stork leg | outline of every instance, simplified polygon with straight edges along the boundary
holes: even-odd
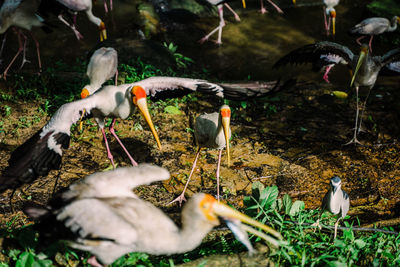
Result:
[[[61,16],[63,15],[59,15],[58,18],[61,21],[65,24],[70,28],[72,29],[75,35],[78,40],[83,39],[83,37],[80,33],[76,28],[75,25],[71,25]]]
[[[358,95],[359,85],[355,86],[356,90],[356,98],[357,108],[355,122],[354,135],[352,139],[344,145],[348,145],[353,143],[362,145],[361,144],[358,140],[357,138],[357,134],[358,121],[359,111],[359,100]]]
[[[167,204],[168,205],[169,205],[177,201],[178,201],[180,206],[183,201],[186,201],[186,199],[184,195],[185,192],[192,176],[196,165],[197,163],[198,158],[201,150],[201,147],[199,147],[197,152],[196,155],[191,171],[187,181],[183,190],[181,194],[175,199]]]
[[[322,228],[321,224],[320,223],[320,218],[318,218],[318,219],[315,223],[311,225],[311,227],[315,227],[314,232],[315,232],[318,227],[320,231]]]
[[[323,8],[324,19],[324,23],[325,29],[328,35],[329,31],[327,20],[325,8]]]
[[[222,152],[222,148],[221,150],[219,150],[218,160],[217,167],[216,175],[217,181],[217,198],[218,202],[220,198],[219,196],[220,196],[219,190],[220,186],[219,187],[220,182],[219,184],[220,178],[219,180],[220,176],[220,165]]]
[[[213,35],[216,31],[219,31],[218,39],[216,43],[220,45],[221,44],[222,44],[221,38],[222,34],[222,29],[225,25],[225,22],[223,18],[223,5],[218,5],[218,9],[220,20],[219,26],[217,27],[208,34],[198,41],[201,43],[205,43],[204,42],[209,39],[209,37]]]
[[[277,11],[279,13],[285,13],[271,0],[267,0]]]
[[[328,79],[328,75],[331,69],[334,65],[335,64],[330,64],[332,65],[328,65],[325,70],[325,72],[323,76],[323,79],[328,83],[330,83]]]
[[[0,64],[2,63],[2,59],[1,58],[4,48],[6,40],[7,34],[8,31],[7,30],[4,36],[0,50]]]
[[[105,13],[108,13],[108,9],[107,5],[106,0],[104,0],[104,5]]]
[[[117,87],[118,81],[118,70],[116,70],[115,77],[115,84]]]
[[[360,41],[366,37],[365,35],[361,36],[360,37],[356,39],[357,45],[358,43],[361,47],[362,45],[362,43]]]
[[[87,261],[87,263],[94,267],[102,267],[104,266],[100,264],[97,260],[95,256],[90,257]]]
[[[112,12],[113,8],[113,0],[110,0],[109,5],[110,3],[110,9]]]
[[[36,50],[38,58],[39,72],[40,73],[42,72],[42,68],[40,54],[39,43],[32,33],[31,32],[31,36],[34,41],[36,46]]]
[[[103,136],[103,137],[107,151],[107,156],[109,160],[110,160],[114,169],[115,169],[115,165],[113,160],[113,156],[110,150],[106,136],[104,129],[105,128],[101,128],[101,129]]]
[[[111,125],[109,129],[109,130],[111,133],[115,138],[123,149],[127,155],[129,159],[130,159],[133,166],[137,166],[138,165],[136,161],[133,158],[125,147],[122,142],[119,138],[115,132],[114,127],[114,125],[116,120],[115,117],[112,121]]]
[[[20,53],[22,52],[23,48],[21,37],[18,33],[19,32],[16,32],[17,34],[19,46],[19,48],[16,54],[5,70],[2,75],[2,76],[5,80],[9,69],[12,65]],[[16,31],[15,28],[14,31]]]
[[[23,48],[23,57],[21,65],[19,69],[23,69],[22,68],[25,64],[26,63],[30,63],[30,61],[26,59],[26,49],[27,41],[27,37],[26,35],[21,32],[23,31],[18,31],[18,35],[19,34],[23,37],[24,41]]]
[[[233,13],[236,21],[240,21],[240,19],[239,15],[230,7],[231,6],[226,3],[223,4],[229,9],[227,10],[229,10]]]
[[[260,10],[261,14],[263,14],[267,13],[267,11],[264,6],[263,4],[263,0],[260,0],[261,4],[261,9]]]
[[[364,111],[365,111],[368,98],[370,95],[370,94],[372,87],[370,87],[367,96],[362,106],[362,112],[361,112],[359,125],[357,131],[358,133],[365,130],[362,129],[362,122]]]
[[[334,226],[334,239],[336,239],[337,234],[337,230],[340,219],[340,217],[339,217]]]

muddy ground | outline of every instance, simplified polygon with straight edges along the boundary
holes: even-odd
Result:
[[[352,138],[355,112],[355,96],[347,87],[349,76],[344,70],[332,74],[332,84],[325,84],[319,75],[313,74],[309,71],[298,78],[297,84],[266,99],[260,99],[250,103],[245,109],[238,104],[234,105],[232,124],[232,166],[228,168],[224,153],[221,171],[221,187],[223,200],[243,209],[242,198],[251,193],[251,184],[256,180],[268,185],[278,185],[281,194],[288,194],[294,199],[304,200],[307,209],[320,207],[323,194],[328,190],[329,179],[335,174],[343,179],[343,189],[349,193],[351,201],[350,215],[359,217],[362,224],[399,216],[400,186],[399,154],[400,148],[398,141],[400,131],[399,78],[380,78],[369,99],[364,118],[365,132],[359,135],[364,146],[343,145]],[[193,128],[194,117],[204,112],[213,112],[219,108],[220,101],[197,95],[198,101],[179,103],[181,114],[168,114],[156,104],[150,105],[163,147],[161,151],[157,149],[155,141],[143,119],[137,114],[125,121],[119,120],[116,126],[121,139],[138,162],[148,162],[168,168],[172,178],[165,182],[138,188],[135,192],[171,214],[180,213],[178,205],[165,206],[180,193],[189,174],[196,151],[193,134],[186,129]],[[17,223],[22,224],[27,221],[18,209],[27,198],[44,204],[52,195],[56,181],[58,190],[90,174],[110,167],[100,133],[92,119],[92,127],[87,124],[82,134],[73,129],[71,145],[65,152],[60,170],[54,171],[17,191],[13,201],[16,212],[12,214],[8,202],[9,190],[1,196],[1,220],[4,224],[17,216]],[[31,136],[45,124],[50,117],[35,119],[41,102],[14,102],[2,101],[13,109],[10,115],[2,114],[2,131],[0,135],[0,171],[5,168],[11,152]],[[217,151],[209,150],[202,153],[192,181],[187,192],[188,196],[196,192],[217,193],[215,176]],[[259,47],[270,50],[270,55],[259,58],[253,54],[247,57],[267,63],[258,67],[263,69],[253,76],[258,78],[264,70],[267,81],[275,74],[269,70],[273,62],[288,49],[280,47],[287,39],[285,35],[270,47]],[[226,68],[235,69],[235,61],[229,61],[230,53],[238,53],[237,50],[229,50],[229,40],[226,50],[218,49],[217,53],[209,55],[210,59],[218,54],[223,60],[215,68],[225,69],[225,75],[212,68],[211,76],[226,79],[235,74],[227,73]],[[110,137],[111,149],[119,166],[129,166],[130,162],[114,139]],[[321,30],[314,36],[302,33],[301,41],[296,33],[291,33],[292,48],[322,37]],[[351,93],[347,99],[338,99],[330,94],[335,90],[342,90]],[[75,51],[71,45],[66,46],[66,53],[81,52],[91,46],[86,43]],[[212,45],[206,44],[197,57],[205,56]],[[0,88],[6,92],[12,92],[13,88],[2,81]],[[238,79],[242,79],[251,74],[252,69],[247,69]],[[287,25],[279,18],[280,27],[292,27],[295,21]],[[252,18],[262,15],[255,12],[243,15]],[[265,17],[265,27],[270,27],[271,17]],[[191,54],[184,49],[186,55],[196,59],[196,53]],[[134,126],[138,121],[143,127],[143,131]],[[30,123],[20,123],[24,115]],[[320,14],[320,5],[313,13]],[[203,25],[213,28],[207,20]],[[288,11],[300,17],[300,12]],[[44,62],[52,61],[49,54]],[[234,27],[232,22],[226,32]],[[349,7],[342,7],[344,13]],[[250,51],[258,51],[256,46]],[[238,42],[239,47],[245,44]]]

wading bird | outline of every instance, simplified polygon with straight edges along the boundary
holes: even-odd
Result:
[[[20,69],[28,61],[25,56],[26,52],[27,36],[23,33],[21,29],[29,31],[35,43],[38,58],[39,72],[41,72],[41,62],[38,42],[31,32],[32,27],[41,27],[44,31],[48,33],[52,31],[42,17],[37,14],[40,2],[40,0],[6,0],[1,7],[0,12],[0,34],[6,32],[8,28],[14,26],[19,28],[13,30],[18,38],[19,48],[16,54],[6,68],[2,75],[5,79],[9,69],[17,58],[20,53],[23,52],[23,60]],[[2,51],[7,37],[4,37],[1,50]]]
[[[324,24],[327,35],[329,35],[330,28],[331,22],[332,20],[332,33],[334,37],[336,29],[335,27],[336,17],[336,13],[335,6],[339,4],[339,0],[323,0],[324,6],[325,4],[324,13]],[[329,16],[329,18],[327,21],[327,16]]]
[[[326,41],[304,46],[291,52],[280,59],[273,67],[277,67],[291,63],[295,64],[308,63],[318,64],[327,67],[326,71],[324,75],[327,78],[328,73],[333,66],[337,64],[342,64],[346,65],[354,71],[354,74],[351,83],[355,85],[357,106],[354,134],[353,138],[346,144],[355,143],[360,143],[357,138],[357,133],[362,122],[358,123],[359,107],[358,91],[360,86],[368,87],[369,91],[373,88],[377,79],[380,70],[384,67],[394,72],[400,73],[400,68],[398,68],[398,64],[400,64],[400,50],[399,48],[391,50],[382,56],[375,56],[371,57],[368,52],[368,45],[363,45],[359,56],[354,54],[345,46],[335,43]],[[367,98],[364,102],[363,109],[364,110]]]
[[[139,86],[135,86],[128,84],[118,86],[106,86],[89,97],[62,105],[56,112],[46,125],[27,141],[16,149],[11,155],[8,166],[0,179],[0,193],[9,188],[15,189],[25,183],[29,183],[36,179],[37,177],[47,175],[50,170],[59,168],[61,163],[62,149],[68,148],[70,139],[70,128],[80,117],[83,110],[92,113],[97,123],[102,131],[107,151],[107,155],[114,167],[113,157],[110,151],[104,131],[105,124],[104,119],[107,117],[125,119],[135,111],[137,106],[146,120],[157,142],[158,147],[161,149],[161,144],[156,131],[151,120],[146,101],[146,93],[144,89]],[[129,153],[116,134],[112,124],[110,127],[110,131],[124,150],[131,161],[132,165],[136,166],[137,164]]]
[[[199,40],[200,43],[203,43],[208,40],[210,36],[211,36],[216,32],[218,31],[218,38],[216,42],[219,45],[223,44],[222,43],[222,29],[225,25],[225,22],[223,16],[223,8],[224,6],[228,8],[234,15],[236,21],[240,21],[240,18],[236,12],[228,5],[227,0],[205,0],[210,4],[216,6],[217,6],[218,10],[219,17],[220,19],[219,26],[217,27],[208,34]],[[246,7],[245,2],[245,0],[242,0],[243,5],[244,9]]]
[[[370,36],[369,44],[369,48],[372,53],[372,40],[375,35],[379,35],[385,32],[391,32],[397,30],[397,24],[400,23],[400,17],[394,16],[391,21],[385,18],[377,17],[369,18],[362,21],[349,30],[349,33],[353,35],[362,35],[356,41],[360,46],[363,45],[359,42],[368,35]]]
[[[212,196],[200,193],[193,196],[184,207],[182,213],[182,227],[179,227],[162,211],[150,203],[142,200],[132,192],[135,187],[157,181],[169,179],[169,172],[163,168],[146,164],[141,164],[136,167],[127,167],[105,172],[98,172],[87,177],[81,181],[70,186],[68,190],[52,200],[47,208],[33,203],[27,203],[24,208],[24,212],[33,219],[39,222],[35,225],[40,233],[40,239],[50,238],[68,240],[68,245],[76,249],[87,251],[94,255],[88,262],[94,266],[102,266],[96,262],[96,257],[104,264],[110,264],[123,255],[129,252],[143,252],[155,255],[167,255],[187,252],[192,250],[201,244],[202,240],[211,229],[220,224],[220,218],[229,221],[239,221],[259,228],[273,236],[270,236],[249,226],[243,224],[245,230],[262,238],[274,246],[278,246],[282,238],[279,232],[215,200]]]
[[[188,179],[185,185],[183,192],[176,199],[168,204],[178,201],[180,205],[185,200],[184,194],[190,181],[192,175],[196,166],[197,160],[202,147],[215,149],[219,150],[216,175],[217,181],[217,198],[219,202],[219,182],[220,166],[222,150],[226,147],[227,155],[227,165],[230,166],[230,155],[229,140],[231,136],[230,123],[231,111],[228,105],[223,105],[218,112],[216,112],[209,114],[203,114],[197,117],[195,122],[194,131],[196,142],[198,146],[198,150]]]
[[[337,234],[337,230],[340,219],[344,219],[349,210],[350,204],[349,196],[346,192],[341,189],[341,180],[338,176],[334,176],[330,181],[330,188],[324,197],[322,203],[321,210],[321,214],[326,210],[330,212],[335,215],[339,215],[339,216],[335,224],[334,239],[336,238]],[[321,228],[320,223],[320,218],[318,218],[317,222],[312,225]]]

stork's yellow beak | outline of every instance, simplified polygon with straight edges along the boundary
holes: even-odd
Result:
[[[236,221],[238,220],[243,223],[257,227],[274,236],[274,237],[269,236],[251,227],[242,225],[246,231],[251,233],[265,240],[270,243],[276,247],[278,247],[282,238],[281,234],[277,231],[253,219],[248,216],[233,209],[222,202],[218,202],[215,198],[210,195],[206,194],[204,198],[200,203],[202,211],[208,219],[215,220],[219,217],[221,217],[225,220],[232,221]]]
[[[146,93],[144,89],[142,87],[138,86],[134,86],[131,91],[133,96],[133,103],[136,104],[149,126],[152,132],[152,133],[156,140],[159,149],[161,150],[162,146],[159,138],[151,119],[150,113],[149,113],[147,104]]]
[[[246,4],[245,0],[242,0],[243,8],[246,8]]]
[[[353,84],[359,69],[362,64],[363,63],[368,52],[368,46],[364,45],[361,48],[361,52],[355,69],[352,78],[350,86],[351,88]]]
[[[296,0],[292,0],[293,4],[296,5]]]
[[[100,40],[101,42],[107,39],[107,35],[106,28],[104,22],[101,22],[99,26],[100,36]]]
[[[225,139],[226,143],[227,157],[227,162],[228,168],[230,165],[230,150],[229,135],[230,123],[231,111],[228,105],[223,105],[220,110],[222,119],[222,123]]]
[[[400,25],[400,17],[397,17],[397,21]]]
[[[332,10],[330,13],[332,20],[332,32],[333,36],[335,36],[336,30],[336,11]]]

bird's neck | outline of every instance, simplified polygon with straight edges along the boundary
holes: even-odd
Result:
[[[101,19],[97,18],[99,17],[94,16],[91,9],[87,10],[86,12],[89,20],[96,24],[98,26],[100,25],[101,21]]]
[[[391,23],[387,31],[391,32],[396,30],[397,28],[397,19],[395,16],[393,19],[392,17]]]
[[[183,227],[180,231],[177,237],[176,250],[174,253],[181,253],[193,250],[195,248],[200,245],[203,239],[207,234],[214,227],[209,224],[205,224],[200,221],[192,221],[183,224]]]

